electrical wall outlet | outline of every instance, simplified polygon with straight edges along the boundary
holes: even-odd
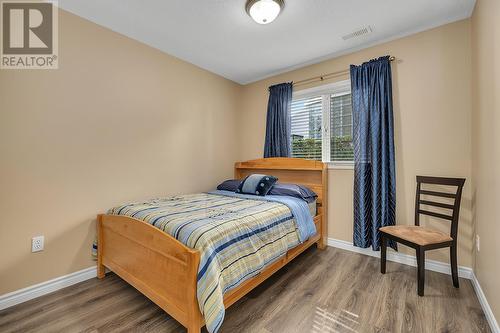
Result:
[[[476,243],[475,241],[476,245],[477,251],[480,252],[480,236],[478,235],[476,235]]]
[[[37,236],[32,238],[32,252],[36,252],[43,251],[44,247],[44,236]]]

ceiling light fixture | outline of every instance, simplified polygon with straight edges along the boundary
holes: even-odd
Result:
[[[284,0],[247,0],[246,7],[246,11],[251,18],[256,22],[260,24],[266,24],[270,23],[275,20],[284,6]]]

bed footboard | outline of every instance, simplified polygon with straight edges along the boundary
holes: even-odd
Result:
[[[167,234],[145,222],[125,216],[107,215],[98,215],[97,219],[98,249],[98,277],[103,279],[105,266],[114,272],[145,295],[188,329],[189,333],[200,332],[203,322],[196,296],[197,271],[200,259],[200,255],[198,251],[188,248]]]

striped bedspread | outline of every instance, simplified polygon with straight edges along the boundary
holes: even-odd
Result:
[[[201,256],[197,286],[197,298],[209,332],[217,332],[222,324],[225,311],[223,301],[224,293],[236,287],[246,280],[258,274],[268,265],[285,254],[288,250],[302,242],[315,233],[315,228],[306,203],[299,199],[288,197],[263,197],[251,196],[222,191],[216,192],[176,196],[120,206],[110,210],[107,214],[124,215],[145,221],[166,232],[190,248],[199,249]]]

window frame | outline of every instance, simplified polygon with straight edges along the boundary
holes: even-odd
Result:
[[[349,79],[326,84],[310,88],[294,91],[292,95],[292,99],[314,97],[320,95],[322,96],[322,162],[328,163],[328,168],[333,169],[354,169],[354,161],[330,161],[331,157],[330,142],[331,142],[330,133],[330,121],[331,109],[330,96],[342,96],[347,94],[351,94],[351,84]]]

